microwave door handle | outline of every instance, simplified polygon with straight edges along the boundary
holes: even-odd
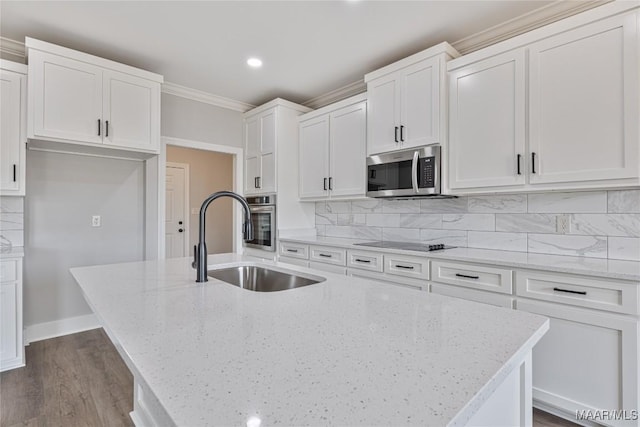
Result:
[[[419,152],[415,151],[413,155],[412,168],[412,186],[414,193],[418,194],[418,168]]]

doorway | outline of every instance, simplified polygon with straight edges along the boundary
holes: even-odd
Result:
[[[236,191],[242,188],[242,149],[202,142],[163,137],[162,165],[159,170],[166,176],[158,182],[164,185],[160,212],[164,217],[160,223],[162,242],[162,256],[167,258],[193,256],[193,246],[198,242],[198,226],[200,205],[207,196],[214,192],[223,190]],[[209,254],[219,253],[236,252],[241,241],[236,234],[241,230],[237,227],[239,211],[231,199],[223,198],[211,204],[207,212],[206,242]],[[181,178],[184,172],[184,182]]]

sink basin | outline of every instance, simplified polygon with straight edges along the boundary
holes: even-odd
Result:
[[[242,288],[254,291],[263,292],[271,292],[297,288],[314,284],[324,281],[323,277],[308,275],[296,272],[288,272],[285,270],[278,270],[249,265],[243,265],[234,267],[208,271],[208,276]]]

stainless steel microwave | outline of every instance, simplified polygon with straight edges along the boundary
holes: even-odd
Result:
[[[439,196],[441,191],[440,168],[440,145],[431,145],[425,147],[409,149],[371,156],[367,157],[367,197],[401,197],[424,196]]]

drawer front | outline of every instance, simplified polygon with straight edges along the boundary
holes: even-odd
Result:
[[[414,257],[398,255],[384,255],[384,272],[390,274],[408,277],[428,280],[429,276],[429,262],[427,258]]]
[[[514,302],[514,298],[506,295],[498,294],[491,292],[480,291],[471,289],[467,289],[455,286],[432,283],[431,286],[431,292],[438,294],[487,304],[497,306],[508,308],[513,308]]]
[[[310,260],[330,264],[342,266],[346,266],[346,250],[338,248],[331,247],[315,246],[310,246]]]
[[[383,272],[383,256],[381,253],[349,250],[347,253],[347,267],[377,272]]]
[[[288,257],[289,256],[281,256],[278,261],[281,262],[299,266],[304,267],[309,267],[309,261],[301,259]]]
[[[571,305],[629,314],[639,314],[638,304],[639,296],[637,283],[616,281],[612,279],[596,279],[587,277],[532,271],[516,271],[516,292],[518,296]]]
[[[508,269],[503,269],[455,262],[432,261],[432,281],[466,287],[474,289],[511,294],[513,289],[512,281],[513,271]]]
[[[0,261],[0,282],[10,282],[18,280],[18,264],[19,260],[15,259],[5,260]]]
[[[280,242],[279,248],[280,248],[279,252],[281,256],[291,257],[295,258],[304,259],[309,259],[309,246],[304,244],[300,244],[287,242]]]
[[[349,268],[347,271],[347,275],[353,277],[360,278],[365,280],[372,281],[389,285],[404,287],[422,291],[428,291],[428,284],[426,281],[390,275],[384,273],[380,273],[363,270]]]

